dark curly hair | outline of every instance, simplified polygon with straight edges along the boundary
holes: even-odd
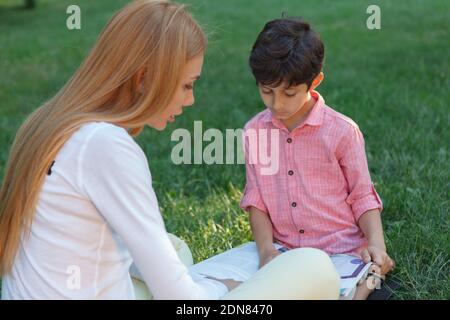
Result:
[[[318,34],[311,29],[309,24],[303,21],[299,18],[282,18],[273,20],[267,23],[259,35],[252,49],[249,60],[249,65],[258,85],[259,84],[276,87],[284,82],[289,86],[294,86],[306,83],[309,88],[315,77],[321,72],[324,59],[324,46]]]

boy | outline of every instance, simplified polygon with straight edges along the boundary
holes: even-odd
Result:
[[[371,181],[365,153],[363,136],[357,125],[350,119],[328,107],[316,89],[324,78],[322,70],[324,55],[324,46],[318,35],[310,28],[309,24],[293,18],[283,18],[268,22],[259,35],[251,52],[249,63],[263,101],[267,108],[246,123],[245,130],[279,130],[279,171],[271,175],[261,174],[261,165],[249,163],[249,151],[246,147],[246,186],[240,206],[250,213],[250,222],[262,266],[281,253],[272,245],[274,241],[288,248],[305,247],[314,247],[331,254],[347,253],[359,256],[366,262],[374,262],[373,273],[381,277],[394,268],[394,261],[387,255],[380,216],[382,203]],[[353,299],[366,299],[372,290],[362,283],[357,288]]]

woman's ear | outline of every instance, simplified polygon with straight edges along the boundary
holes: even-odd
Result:
[[[314,78],[314,79],[311,84],[309,91],[315,90],[315,88],[317,88],[323,80],[324,79],[324,75],[322,71]]]
[[[138,88],[137,90],[142,94],[144,90],[143,83],[144,83],[144,79],[146,71],[146,67],[141,67],[143,68],[139,69],[136,75],[136,87]]]

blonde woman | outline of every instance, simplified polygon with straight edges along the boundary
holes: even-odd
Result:
[[[105,27],[89,55],[65,86],[52,98],[30,115],[19,129],[11,149],[0,194],[0,271],[3,299],[132,299],[136,297],[129,271],[130,265],[134,263],[154,297],[158,299],[219,299],[238,284],[234,281],[203,278],[192,278],[178,256],[165,229],[152,184],[152,180],[146,156],[133,139],[146,125],[161,131],[181,113],[183,108],[194,104],[193,87],[201,72],[206,44],[206,39],[202,30],[182,6],[165,1],[140,0],[130,3],[117,13]],[[315,297],[324,298],[335,297],[337,281],[328,261],[319,254],[314,262],[321,262],[330,276],[316,288]],[[242,285],[239,298],[251,297],[255,288],[270,291],[270,263],[263,274]]]

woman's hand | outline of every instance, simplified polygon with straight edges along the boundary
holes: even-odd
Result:
[[[232,290],[241,284],[242,284],[242,282],[233,280],[234,279],[219,279],[211,276],[207,276],[205,277],[222,283],[228,288],[228,291],[230,291]]]
[[[395,263],[389,256],[386,252],[385,248],[378,246],[369,244],[367,248],[362,250],[361,255],[364,262],[367,263],[371,261],[378,266],[379,266],[381,275],[384,275],[393,270],[395,266]]]
[[[263,267],[263,266],[272,260],[277,256],[281,254],[272,244],[269,248],[259,253],[260,262],[259,264],[259,268]]]
[[[228,289],[228,291],[230,291],[232,290],[241,284],[242,284],[242,282],[233,280],[234,279],[223,279],[221,280],[217,280],[219,281],[226,285]]]

